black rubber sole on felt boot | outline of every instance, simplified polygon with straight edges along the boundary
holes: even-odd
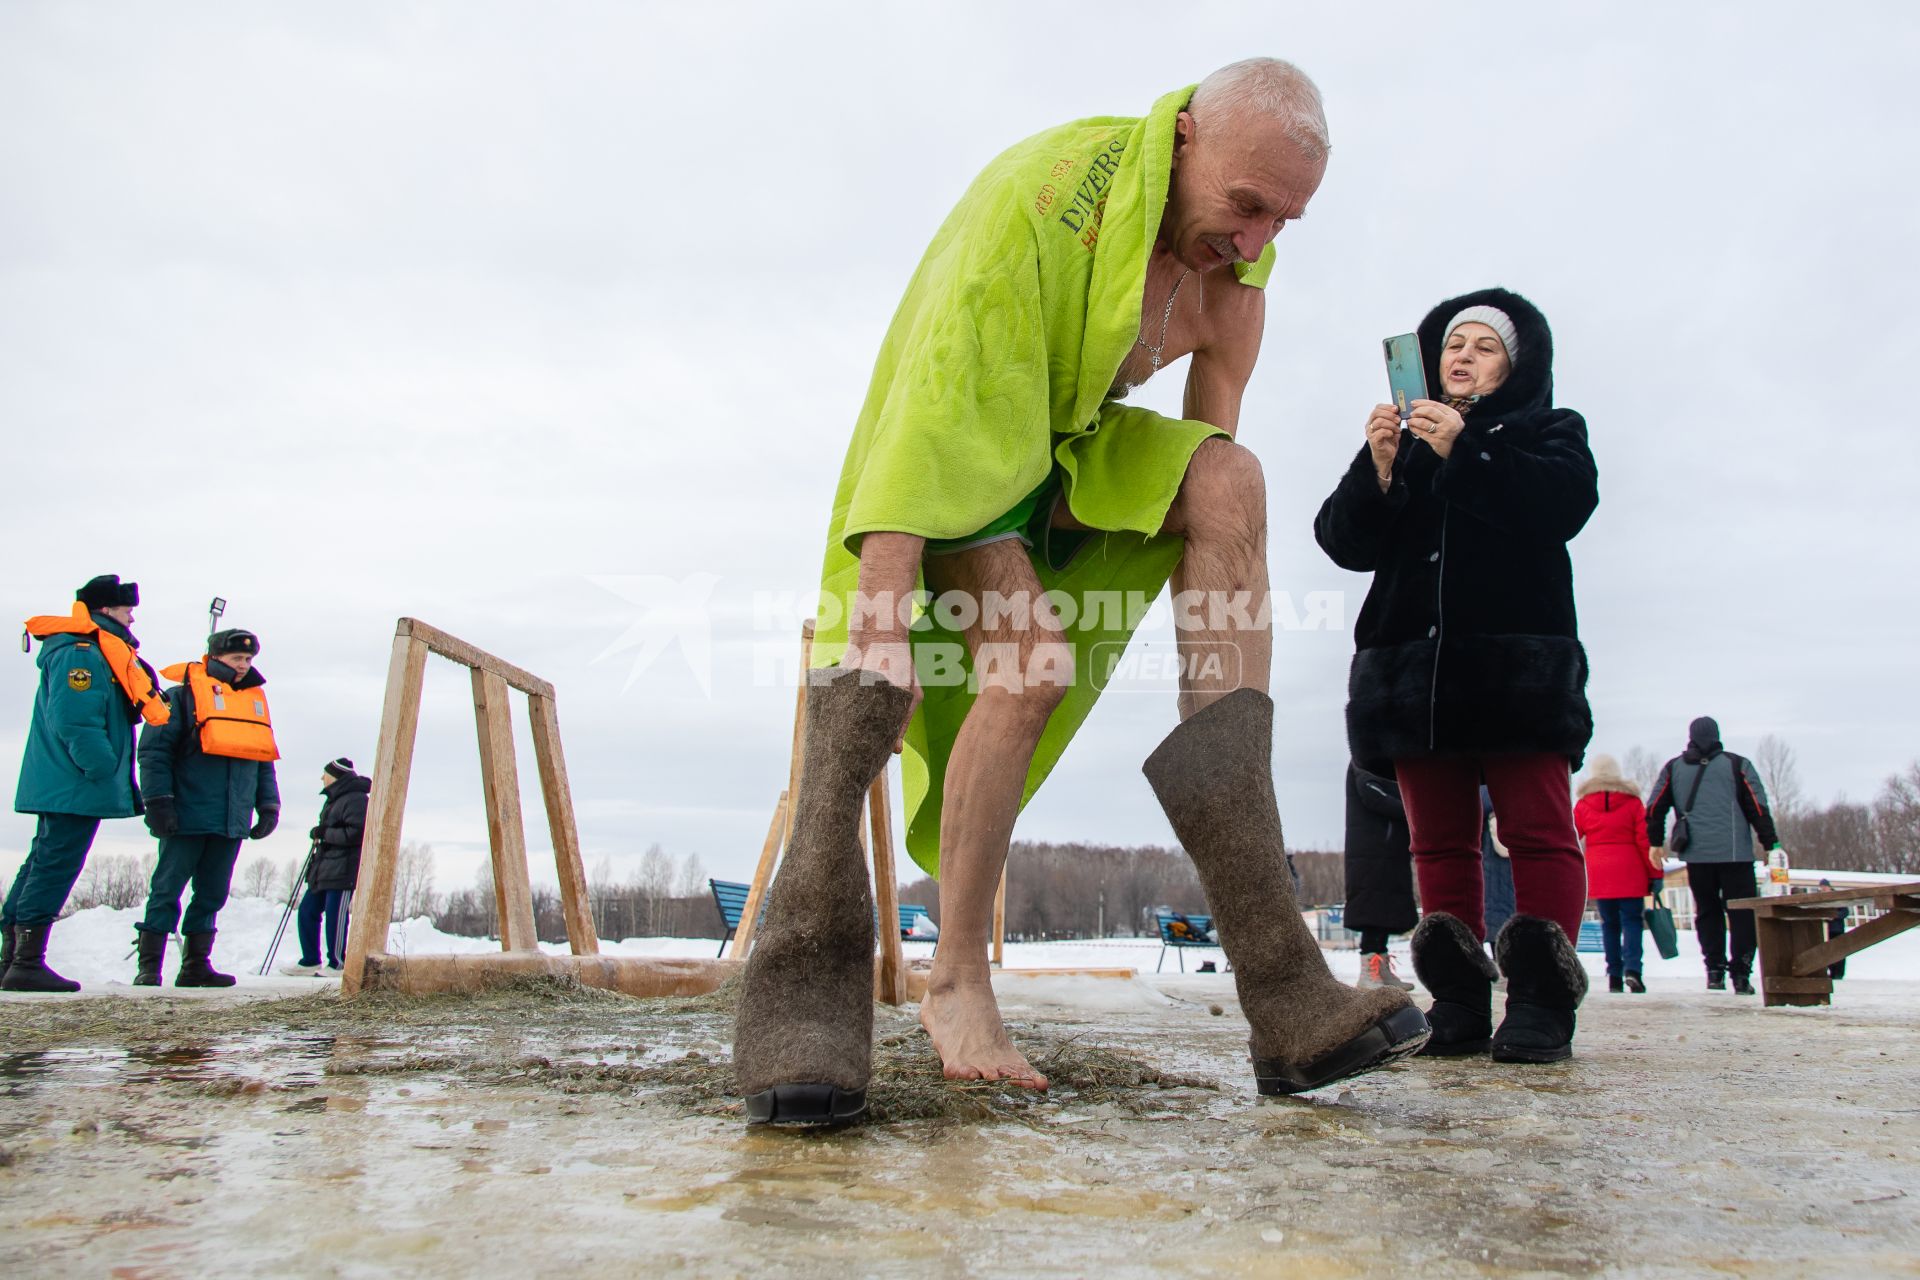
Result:
[[[850,1125],[862,1119],[867,1111],[866,1090],[844,1090],[826,1083],[777,1085],[745,1098],[747,1124],[802,1128],[835,1128]]]
[[[1382,1068],[1418,1052],[1431,1032],[1424,1016],[1417,1008],[1409,1006],[1372,1025],[1361,1035],[1299,1068],[1274,1060],[1253,1059],[1257,1090],[1263,1096],[1284,1096],[1302,1093]]]

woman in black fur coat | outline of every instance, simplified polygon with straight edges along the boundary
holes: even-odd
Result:
[[[1404,425],[1393,405],[1378,405],[1366,422],[1366,442],[1316,517],[1315,538],[1337,565],[1375,575],[1357,625],[1347,718],[1352,757],[1363,767],[1397,777],[1406,809],[1423,912],[1414,940],[1415,971],[1435,997],[1429,1053],[1493,1052],[1500,1061],[1555,1061],[1570,1055],[1575,1009],[1586,981],[1572,947],[1585,903],[1585,873],[1572,818],[1570,779],[1592,734],[1585,652],[1578,641],[1568,544],[1598,505],[1597,473],[1581,414],[1552,404],[1552,335],[1543,314],[1518,294],[1490,288],[1442,302],[1418,327],[1431,398],[1415,401]],[[1490,789],[1512,865],[1518,912],[1495,942],[1495,957],[1509,978],[1508,1014],[1496,1034],[1491,1021],[1492,968],[1484,954],[1480,786]]]

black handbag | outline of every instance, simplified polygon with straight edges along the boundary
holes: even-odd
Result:
[[[1669,853],[1676,855],[1683,853],[1690,843],[1690,832],[1689,815],[1693,807],[1711,759],[1704,759],[1699,762],[1698,771],[1689,792],[1685,810],[1676,807],[1674,824],[1666,846]]]

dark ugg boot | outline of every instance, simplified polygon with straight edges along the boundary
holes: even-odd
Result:
[[[237,982],[233,976],[215,970],[210,963],[210,956],[216,933],[211,931],[184,935],[184,954],[175,982],[176,987],[231,987]],[[164,942],[165,935],[157,935]]]
[[[132,985],[157,986],[162,985],[162,971],[165,949],[168,935],[142,929],[136,931],[137,971]]]
[[[1470,929],[1457,918],[1441,911],[1423,916],[1411,939],[1415,975],[1434,998],[1426,1015],[1433,1032],[1420,1052],[1427,1056],[1463,1056],[1487,1052],[1492,1034],[1491,1006],[1493,985],[1499,973]]]
[[[1222,947],[1232,964],[1241,1005],[1252,1029],[1250,1046],[1257,1086],[1262,1094],[1296,1094],[1384,1066],[1419,1049],[1429,1035],[1426,1021],[1403,991],[1392,988],[1358,990],[1336,980],[1297,910],[1285,859],[1270,762],[1273,703],[1264,693],[1243,688],[1221,698],[1177,727],[1147,760],[1143,770],[1202,882]]]
[[[734,1048],[734,1065],[749,1124],[824,1126],[850,1123],[863,1115],[872,1061],[874,919],[868,872],[858,833],[863,796],[886,762],[910,703],[910,691],[887,682],[863,683],[861,672],[826,670],[812,673],[808,692],[802,767],[791,842],[767,897],[766,911],[744,969]]]
[[[80,983],[64,978],[47,966],[45,957],[51,929],[50,925],[31,926],[17,925],[14,930],[14,953],[4,975],[0,975],[0,989],[17,992],[70,993],[80,991]]]
[[[1588,977],[1569,939],[1557,923],[1535,916],[1514,915],[1500,933],[1495,944],[1495,959],[1508,984],[1507,1013],[1492,1038],[1491,1053],[1494,1061],[1518,1063],[1549,1063],[1571,1058],[1576,1009],[1588,990]]]

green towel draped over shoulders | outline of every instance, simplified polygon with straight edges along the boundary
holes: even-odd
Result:
[[[814,665],[833,665],[844,653],[862,535],[887,530],[934,539],[963,538],[1004,514],[1059,467],[1070,512],[1097,532],[1062,570],[1035,564],[1043,588],[1082,600],[1095,592],[1155,598],[1179,559],[1181,539],[1157,535],[1195,448],[1220,430],[1202,422],[1171,419],[1105,398],[1139,331],[1147,266],[1167,198],[1175,120],[1192,94],[1191,86],[1161,98],[1145,118],[1096,117],[1046,131],[1003,152],[977,177],[934,237],[887,332],[835,494],[822,577],[822,611],[813,651]],[[964,654],[962,636],[923,616],[913,635],[926,696],[907,733],[903,780],[908,852],[922,867],[938,875],[941,794],[948,755],[976,691],[928,677],[943,655]],[[1140,619],[1105,607],[1071,621],[1076,679],[1042,735],[1021,802],[1031,799],[1091,710],[1107,669],[1117,660]],[[1239,268],[1242,282],[1264,287],[1272,262],[1271,246],[1259,261]]]

